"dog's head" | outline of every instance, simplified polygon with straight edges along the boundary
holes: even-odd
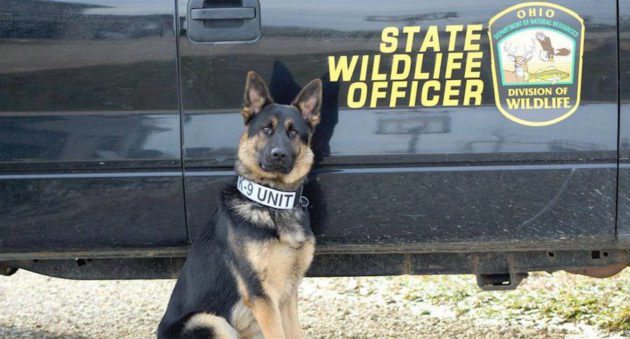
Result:
[[[300,184],[312,167],[314,156],[309,144],[316,126],[320,120],[320,111],[322,100],[322,80],[316,79],[307,84],[293,101],[291,105],[274,104],[267,86],[262,78],[254,72],[249,72],[247,76],[242,113],[245,125],[245,130],[240,140],[238,155],[239,162],[236,170],[242,175],[246,175],[257,181],[273,184],[282,187],[293,187]]]

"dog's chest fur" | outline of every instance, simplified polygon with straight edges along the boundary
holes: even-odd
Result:
[[[301,279],[310,265],[314,254],[315,239],[310,228],[307,212],[299,208],[288,210],[275,210],[258,206],[254,203],[247,201],[240,200],[233,203],[233,209],[244,219],[254,226],[270,232],[273,236],[247,240],[241,243],[242,253],[260,280],[263,290],[271,298],[281,302],[294,293]]]
[[[292,240],[288,242],[281,240],[273,242],[269,241],[265,242],[251,242],[246,245],[245,249],[246,255],[252,267],[257,273],[261,281],[263,289],[272,299],[277,300],[281,303],[294,293],[301,279],[308,268],[313,257],[314,247],[314,240],[306,237],[299,247],[295,247],[296,243]]]

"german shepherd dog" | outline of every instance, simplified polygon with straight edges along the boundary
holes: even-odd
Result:
[[[319,122],[322,99],[322,81],[316,79],[307,84],[290,105],[274,104],[264,81],[258,74],[250,71],[247,75],[242,113],[245,125],[238,149],[238,159],[234,165],[239,178],[222,191],[220,208],[211,221],[194,242],[171,296],[166,312],[158,327],[158,338],[302,338],[298,319],[298,287],[312,260],[315,242],[306,208],[299,204],[302,186],[312,166],[314,155],[309,145],[315,128]]]

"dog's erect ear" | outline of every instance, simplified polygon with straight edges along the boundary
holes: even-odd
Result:
[[[272,99],[269,93],[267,86],[261,76],[251,70],[247,75],[244,97],[244,106],[242,110],[242,114],[246,125],[252,117],[259,112],[268,104],[272,103]]]
[[[322,81],[319,79],[315,79],[310,82],[304,87],[293,101],[292,104],[297,107],[308,124],[313,128],[320,122],[320,112],[322,104]]]

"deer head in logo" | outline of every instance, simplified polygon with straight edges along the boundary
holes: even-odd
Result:
[[[506,42],[503,47],[508,59],[513,63],[513,71],[508,70],[504,70],[505,80],[507,82],[526,82],[528,79],[529,70],[528,69],[528,63],[532,58],[535,47],[534,43],[528,46],[523,46],[523,53],[519,54],[518,51],[518,47],[513,47],[511,43]]]

